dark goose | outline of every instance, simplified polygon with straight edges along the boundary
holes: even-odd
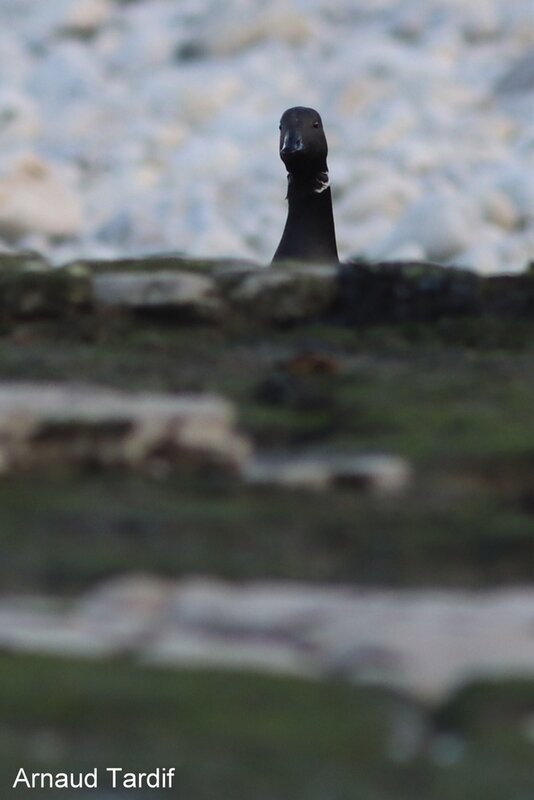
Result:
[[[284,112],[280,122],[280,156],[288,171],[288,215],[282,238],[273,258],[273,262],[287,259],[320,262],[338,262],[331,194],[327,164],[327,144],[320,115],[313,108],[295,107]]]

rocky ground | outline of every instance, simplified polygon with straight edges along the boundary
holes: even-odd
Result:
[[[0,696],[3,709],[0,742],[2,781],[21,763],[48,769],[94,767],[115,760],[155,767],[163,757],[178,766],[179,782],[170,797],[221,796],[387,798],[529,798],[534,791],[532,765],[534,550],[532,539],[534,423],[532,275],[477,277],[474,273],[416,262],[265,269],[248,262],[192,261],[169,256],[108,262],[76,261],[57,270],[33,252],[0,258],[0,509]]]
[[[484,273],[523,269],[533,252],[533,36],[531,0],[433,0],[423,5],[417,0],[277,0],[267,5],[259,0],[57,0],[0,0],[0,69],[5,81],[0,92],[0,244],[4,247],[32,247],[45,251],[57,263],[79,256],[108,257],[175,249],[197,257],[241,256],[269,261],[279,240],[285,216],[285,172],[277,156],[278,120],[287,107],[310,104],[322,113],[330,147],[330,168],[341,257],[416,258],[471,266]]]

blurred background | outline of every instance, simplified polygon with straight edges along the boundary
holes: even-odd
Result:
[[[236,256],[269,261],[276,246],[285,220],[285,174],[277,154],[277,127],[280,114],[291,105],[312,105],[322,113],[328,137],[339,246],[342,257],[421,258],[470,266],[482,272],[523,269],[534,249],[534,117],[534,26],[531,0],[343,0],[227,0],[52,0],[0,0],[0,234],[2,245],[36,248],[58,262],[79,256],[102,257],[172,250],[195,256]]]

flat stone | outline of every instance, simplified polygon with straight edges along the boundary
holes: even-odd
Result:
[[[300,457],[271,458],[255,457],[245,466],[244,479],[253,486],[278,486],[290,489],[324,490],[334,485],[351,486],[356,489],[387,493],[403,490],[409,485],[412,471],[408,462],[400,457],[383,454],[359,454],[355,455],[323,455]]]
[[[275,581],[235,584],[207,578],[170,582],[147,576],[126,576],[97,587],[71,606],[44,598],[0,599],[0,647],[12,652],[39,652],[95,658],[111,657],[127,653],[140,662],[179,667],[211,667],[227,669],[248,669],[310,677],[378,684],[425,701],[440,702],[467,681],[534,676],[534,591],[527,589],[480,591],[430,590],[387,590],[356,587],[332,587]]]
[[[74,656],[94,658],[113,655],[116,651],[116,644],[108,637],[103,637],[97,632],[85,630],[70,624],[65,615],[42,609],[21,611],[0,608],[0,649],[10,652],[48,653],[63,656]]]
[[[268,640],[263,641],[256,639],[239,639],[193,631],[183,631],[177,632],[168,630],[162,632],[142,651],[140,660],[145,663],[163,666],[208,668],[240,670],[249,670],[300,677],[313,677],[315,673],[301,653],[290,644],[279,643]]]
[[[91,464],[148,470],[158,473],[180,466],[206,464],[234,470],[241,468],[249,453],[248,443],[234,430],[234,411],[229,403],[216,396],[134,394],[88,386],[20,383],[0,386],[0,470],[5,473],[21,469]]]
[[[227,264],[221,264],[214,270],[213,275],[221,292],[225,295],[229,295],[235,290],[246,280],[256,275],[263,274],[268,268],[251,262],[241,261],[234,261]]]
[[[215,282],[208,276],[185,272],[165,271],[139,273],[133,272],[110,272],[95,275],[93,279],[93,292],[95,304],[102,306],[110,306],[139,311],[174,311],[187,317],[205,320],[219,319],[224,309],[223,303],[217,294]]]
[[[309,644],[316,652],[326,674],[335,673],[349,679],[377,682],[396,687],[425,698],[438,699],[462,683],[475,678],[534,675],[534,641],[531,634],[534,617],[534,594],[526,590],[499,590],[479,593],[464,591],[391,591],[369,590],[355,596],[345,611],[331,618],[330,622],[310,635]]]
[[[397,492],[406,489],[410,482],[412,475],[411,465],[403,457],[387,454],[361,454],[353,456],[340,456],[332,457],[330,461],[330,468],[332,472],[332,479],[335,484],[351,486],[355,488],[367,489],[381,493]]]
[[[289,323],[296,322],[324,314],[332,307],[338,293],[338,268],[332,265],[318,266],[289,266],[277,267],[246,273],[241,281],[229,293],[229,299],[238,309],[265,322],[280,323]]]
[[[271,458],[264,458],[260,456],[253,459],[247,464],[244,475],[246,481],[253,486],[262,487],[260,486],[270,487],[277,486],[289,489],[326,490],[331,484],[331,472],[327,465],[319,460],[292,458],[283,459]]]
[[[193,578],[184,580],[172,591],[169,599],[168,618],[171,625],[218,635],[222,634],[238,638],[249,637],[253,639],[287,640],[301,637],[309,628],[321,623],[345,595],[344,591],[334,588],[330,592],[322,587],[319,593],[312,587],[299,586],[289,582],[258,582],[236,586],[223,581]]]
[[[98,636],[105,640],[113,640],[123,651],[143,643],[148,638],[154,635],[167,608],[170,592],[169,582],[147,575],[129,575],[116,578],[87,592],[76,604],[69,617],[70,624],[76,629],[89,635]]]

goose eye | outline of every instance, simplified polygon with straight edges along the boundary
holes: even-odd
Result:
[[[319,128],[319,123],[318,121],[314,121],[313,123],[313,127],[315,128]]]

